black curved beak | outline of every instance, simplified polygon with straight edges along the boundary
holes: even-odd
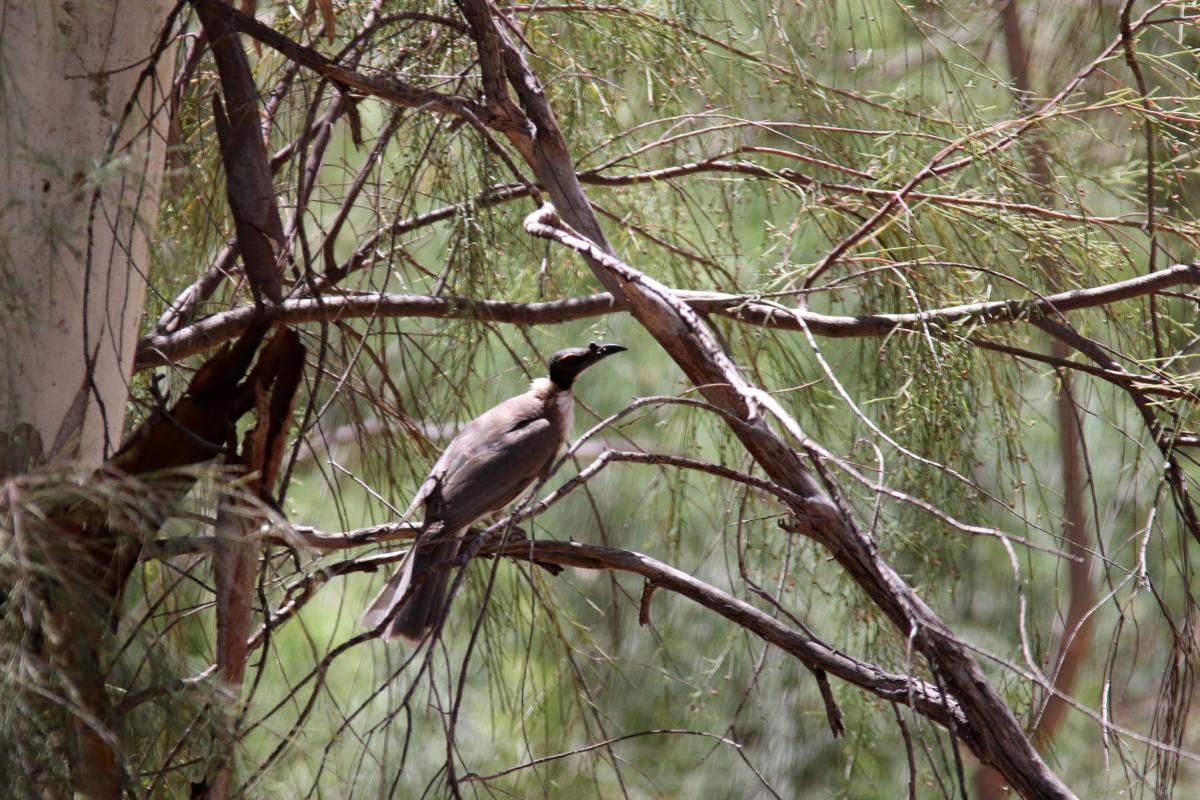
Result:
[[[587,352],[579,360],[578,368],[575,372],[576,376],[606,358],[617,353],[624,352],[627,348],[614,344],[604,344],[590,343],[587,348]]]
[[[593,363],[614,354],[626,351],[628,348],[615,344],[609,344],[599,345],[595,343],[590,343],[589,348],[594,357],[590,360]]]
[[[582,372],[609,356],[627,350],[623,346],[612,344],[602,344],[592,343],[585,347],[570,348],[556,353],[549,362],[550,379],[562,389],[570,389],[573,382]]]

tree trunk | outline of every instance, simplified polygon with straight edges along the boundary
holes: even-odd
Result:
[[[168,0],[115,0],[111,2],[1,0],[3,58],[0,75],[4,130],[0,137],[0,441],[0,477],[57,459],[70,459],[83,468],[97,467],[119,442],[149,263],[149,236],[156,224],[167,136],[163,88],[170,85],[171,60],[165,52],[152,61],[172,3]]]
[[[164,162],[167,122],[162,88],[170,86],[172,58],[164,31],[169,22],[170,0],[0,0],[0,96],[4,107],[0,155],[0,478],[59,461],[85,470],[99,467],[119,443],[141,315]],[[77,798],[119,798],[124,780],[115,744],[102,643],[111,609],[91,607],[100,591],[79,582],[106,572],[109,543],[88,538],[72,550],[71,533],[42,542],[63,569],[47,587],[47,629],[57,630],[43,653],[77,695],[70,771]]]

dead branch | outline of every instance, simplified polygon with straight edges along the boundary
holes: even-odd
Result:
[[[244,435],[241,452],[230,460],[240,474],[249,478],[240,492],[225,492],[221,497],[213,536],[212,555],[217,616],[217,657],[225,722],[223,741],[218,741],[207,781],[205,800],[225,800],[233,775],[231,763],[233,747],[237,737],[238,713],[249,652],[247,642],[250,632],[259,548],[257,533],[267,517],[287,441],[304,366],[305,350],[295,332],[284,328],[267,345],[242,392],[253,395],[257,424]]]

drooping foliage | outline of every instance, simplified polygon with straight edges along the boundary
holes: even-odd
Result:
[[[502,5],[494,10],[544,89],[583,187],[618,257],[694,305],[737,367],[800,424],[788,440],[879,553],[969,648],[1055,773],[1080,796],[1187,793],[1195,639],[1190,557],[1196,542],[1193,389],[1197,100],[1194,13],[1186,6],[852,2],[678,2]],[[257,20],[285,41],[238,22],[261,99],[260,118],[286,243],[279,265],[307,362],[254,584],[254,647],[241,698],[224,718],[214,677],[216,612],[208,551],[223,473],[174,509],[130,581],[108,689],[139,702],[118,724],[134,791],[181,795],[211,773],[214,752],[234,751],[233,790],[251,796],[512,794],[516,796],[902,796],[954,796],[977,770],[970,736],[857,684],[823,678],[746,627],[611,564],[575,564],[558,575],[518,559],[479,557],[454,572],[459,589],[440,639],[415,650],[381,642],[357,623],[404,534],[361,530],[397,521],[437,454],[456,428],[541,373],[547,353],[596,338],[622,342],[632,353],[578,384],[580,432],[645,396],[700,397],[634,317],[591,296],[604,290],[579,254],[528,234],[523,220],[550,195],[492,117],[485,58],[457,3],[322,2],[304,9],[258,3]],[[848,655],[942,689],[944,677],[870,595],[764,486],[653,459],[613,462],[522,527],[526,536],[646,553]],[[169,168],[128,424],[134,429],[161,411],[166,387],[178,395],[218,343],[236,338],[255,300],[238,255],[212,101],[224,88],[198,21],[185,15],[176,57]],[[609,450],[681,457],[766,479],[719,412],[665,400],[645,403],[599,430],[538,493],[545,495]],[[3,497],[4,574],[24,574],[18,530],[32,503]],[[1056,691],[1073,707],[1057,729],[1038,727]],[[1082,504],[1083,525],[1064,523],[1068,502]],[[478,104],[457,114],[446,97]],[[333,542],[319,531],[359,531]]]

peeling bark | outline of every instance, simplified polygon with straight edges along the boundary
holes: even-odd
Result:
[[[232,347],[223,348],[198,371],[183,396],[171,409],[161,408],[131,437],[124,448],[95,473],[95,481],[125,484],[145,479],[138,487],[139,503],[114,506],[90,500],[47,515],[36,536],[37,561],[46,567],[38,573],[38,591],[47,610],[45,618],[29,623],[40,627],[29,634],[42,642],[47,661],[56,666],[74,701],[70,707],[76,735],[70,746],[74,788],[79,797],[116,800],[134,780],[123,772],[118,721],[106,685],[107,656],[124,586],[139,557],[142,542],[153,536],[162,524],[167,510],[174,508],[194,483],[195,475],[180,468],[211,461],[234,441],[235,421],[249,409],[246,384],[240,384],[268,327],[261,322]]]
[[[217,616],[217,664],[220,683],[219,694],[224,704],[225,738],[216,745],[215,766],[204,795],[207,800],[221,800],[228,795],[233,775],[232,758],[240,715],[240,701],[247,663],[262,528],[269,522],[269,510],[285,450],[306,353],[294,331],[283,330],[268,344],[242,392],[253,396],[257,423],[244,437],[240,454],[231,460],[238,473],[248,477],[240,493],[226,493],[220,500],[212,550]]]

